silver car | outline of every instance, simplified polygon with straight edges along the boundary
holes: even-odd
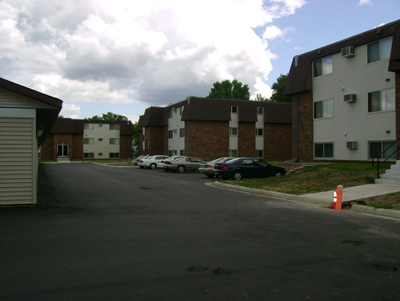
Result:
[[[169,157],[165,155],[153,155],[155,156],[151,156],[144,159],[142,159],[143,163],[143,166],[148,169],[155,169],[158,167],[160,167],[161,161]]]
[[[191,157],[183,156],[179,158],[177,158],[174,160],[165,160],[164,163],[164,167],[163,167],[165,171],[176,171],[182,173],[186,171],[197,171],[201,164],[202,164],[206,163],[200,159],[196,157]]]
[[[213,170],[215,163],[224,163],[229,161],[235,158],[236,157],[221,157],[201,165],[198,170],[199,172],[204,174],[210,178],[214,178],[215,174],[214,174]]]

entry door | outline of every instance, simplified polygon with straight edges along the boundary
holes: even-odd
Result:
[[[67,144],[61,144],[57,145],[57,151],[58,157],[68,157],[69,155],[69,148]]]

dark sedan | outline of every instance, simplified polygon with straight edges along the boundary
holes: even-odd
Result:
[[[218,177],[224,179],[228,179],[232,178],[236,180],[239,180],[243,178],[255,178],[277,176],[285,175],[286,172],[284,168],[272,165],[261,159],[257,158],[237,158],[225,163],[216,163],[214,167],[214,174]]]

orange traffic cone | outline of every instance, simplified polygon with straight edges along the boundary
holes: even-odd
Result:
[[[332,207],[335,210],[341,210],[342,208],[342,201],[343,191],[343,187],[342,185],[338,185],[336,190],[334,190],[334,197]]]

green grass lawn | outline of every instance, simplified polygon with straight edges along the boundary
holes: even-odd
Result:
[[[298,195],[334,190],[339,185],[346,187],[356,186],[374,183],[374,179],[377,178],[377,170],[368,162],[336,162],[328,164],[319,164],[315,166],[306,167],[291,174],[281,177],[276,177],[253,179],[245,179],[238,181],[231,180],[222,182],[224,183],[252,188],[268,190]],[[400,192],[388,195],[361,200],[368,205],[378,208],[395,209],[400,210]],[[383,164],[380,173],[385,173],[385,169],[390,168],[390,164]]]

